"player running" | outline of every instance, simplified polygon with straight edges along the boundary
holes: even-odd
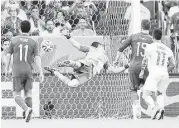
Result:
[[[132,35],[127,39],[123,42],[122,46],[120,47],[118,52],[114,63],[116,63],[118,61],[118,57],[119,59],[121,53],[119,52],[122,52],[129,46],[133,47],[132,48],[132,56],[130,61],[129,72],[130,79],[131,83],[132,86],[130,87],[132,95],[133,105],[132,104],[133,110],[133,118],[136,119],[141,117],[140,105],[140,101],[139,99],[140,95],[136,93],[138,91],[140,86],[143,82],[144,81],[139,78],[139,72],[140,74],[142,61],[144,54],[144,50],[149,43],[150,45],[153,41],[152,42],[152,38],[149,34],[150,26],[150,21],[146,20],[142,20],[141,24],[142,32],[141,32],[137,34]],[[147,70],[146,73],[145,75],[147,75]]]
[[[74,69],[74,73],[70,79],[67,77],[63,75],[56,69],[48,67],[45,67],[44,69],[51,72],[53,74],[54,74],[59,77],[59,79],[67,85],[71,87],[76,87],[82,84],[83,84],[92,78],[97,74],[101,72],[102,68],[115,73],[120,72],[121,72],[128,68],[128,65],[125,65],[125,67],[119,68],[115,68],[108,63],[108,59],[105,53],[104,47],[101,43],[97,42],[93,42],[90,47],[81,45],[77,42],[71,37],[70,36],[66,36],[74,47],[76,47],[78,50],[87,54],[84,59],[78,61],[68,60],[58,64],[59,67],[71,67]]]
[[[7,54],[7,66],[5,70],[6,70],[6,75],[8,75],[9,70],[9,66],[11,58],[11,55],[13,55],[13,65],[12,69],[13,85],[13,89],[14,93],[15,101],[26,113],[26,122],[30,122],[29,121],[31,118],[33,110],[32,109],[32,81],[33,83],[32,74],[32,64],[34,61],[34,56],[35,58],[35,62],[36,62],[40,72],[40,81],[42,82],[44,79],[44,77],[41,65],[41,59],[39,55],[38,46],[37,42],[30,38],[28,34],[31,28],[30,22],[28,21],[22,21],[20,25],[20,28],[22,32],[22,34],[13,38],[10,44],[8,53]],[[21,96],[21,90],[25,90],[24,91],[25,98],[23,99]]]
[[[145,56],[142,63],[142,67],[140,75],[140,78],[143,78],[144,71],[147,64],[148,64],[148,67],[149,75],[147,78],[143,88],[143,98],[148,105],[153,111],[154,112],[151,117],[153,118],[151,119],[156,119],[157,114],[160,113],[160,115],[158,119],[163,119],[164,115],[164,97],[163,95],[165,92],[166,87],[169,83],[169,72],[174,69],[175,65],[175,62],[173,52],[165,45],[161,43],[162,31],[159,29],[155,29],[153,33],[154,42],[152,44],[148,45],[146,49],[145,50]],[[160,95],[159,95],[156,101],[157,92],[158,90]],[[154,100],[152,99],[152,95],[154,96]]]

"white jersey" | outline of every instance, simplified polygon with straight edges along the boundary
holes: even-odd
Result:
[[[168,63],[168,59],[171,57],[173,57],[173,53],[170,48],[165,45],[161,43],[155,42],[153,43],[148,45],[146,49],[145,50],[146,55],[148,59],[148,67],[149,73],[160,74],[168,74],[168,69],[167,67]]]
[[[108,62],[108,59],[106,55],[104,50],[100,50],[96,48],[92,47],[90,47],[88,52],[87,53],[86,57],[83,59],[79,61],[83,63],[84,63],[84,64],[89,66],[89,65],[93,64],[94,68],[94,72],[98,72],[98,74],[101,70],[102,68],[103,70],[103,65]]]

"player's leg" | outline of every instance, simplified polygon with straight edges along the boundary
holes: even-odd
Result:
[[[148,109],[150,109],[152,113],[151,114],[151,118],[153,119],[157,117],[155,116],[159,113],[158,108],[157,100],[156,99],[157,85],[159,81],[159,76],[157,79],[157,76],[151,75],[150,74],[147,78],[143,88],[143,96],[142,96],[144,100],[148,106]]]
[[[79,68],[81,67],[81,63],[77,61],[67,60],[68,61],[61,62],[57,64],[59,68],[60,67],[66,67]]]
[[[162,77],[159,83],[157,89],[158,87],[158,91],[157,102],[160,109],[160,115],[158,119],[159,119],[159,120],[164,118],[164,111],[165,113],[164,106],[164,94],[166,91],[166,87],[168,86],[169,82],[169,76],[166,75]]]
[[[131,71],[129,72],[129,76],[131,84],[130,83],[131,87],[130,88],[132,97],[132,101],[133,105],[132,103],[133,113],[133,118],[136,119],[141,117],[141,113],[140,109],[141,109],[138,93],[139,87],[140,86],[139,73],[138,73]]]
[[[25,112],[29,110],[29,109],[24,100],[21,96],[21,89],[22,91],[24,87],[23,82],[24,84],[24,78],[18,77],[14,77],[13,80],[13,85],[14,95],[15,101],[24,111]]]
[[[25,103],[23,98],[21,96],[21,90],[23,90],[23,84],[22,86],[23,82],[23,78],[18,77],[14,77],[13,80],[13,87],[15,102],[25,111],[27,111],[28,107]]]
[[[26,104],[29,108],[29,111],[26,111],[26,122],[29,122],[32,116],[32,111],[33,113],[32,106],[32,94],[33,80],[32,78],[26,78],[24,88],[24,100]]]

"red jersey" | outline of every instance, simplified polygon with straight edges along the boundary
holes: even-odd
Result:
[[[122,45],[119,49],[120,52],[124,52],[122,51],[129,46],[131,46],[132,50],[132,52],[130,64],[129,70],[135,70],[140,71],[143,58],[144,54],[144,49],[145,49],[147,44],[151,44],[153,42],[152,38],[149,34],[141,33],[143,32],[136,34],[135,35],[131,35],[128,39],[124,41]]]
[[[17,36],[13,38],[11,43],[10,44],[9,50],[8,53],[13,54],[13,62],[12,73],[13,77],[32,77],[32,64],[34,61],[34,57],[38,55],[39,55],[38,50],[38,45],[36,41],[35,41],[27,35],[23,34],[18,36]]]

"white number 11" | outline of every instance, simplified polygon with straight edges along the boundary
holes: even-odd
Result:
[[[23,45],[21,44],[19,45],[20,51],[20,61],[22,61],[22,55],[23,51],[22,51],[23,49]],[[27,61],[27,57],[28,49],[28,45],[26,45],[24,46],[25,50],[25,61]]]

